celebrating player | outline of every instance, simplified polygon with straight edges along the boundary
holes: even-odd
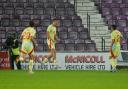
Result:
[[[120,44],[122,36],[123,35],[119,32],[121,31],[118,31],[116,26],[114,25],[112,25],[112,29],[111,38],[112,41],[110,51],[110,57],[109,57],[112,68],[112,70],[110,71],[115,72],[116,71],[117,61],[117,59],[120,53]]]
[[[59,25],[59,20],[56,18],[55,17],[52,21],[52,24],[48,26],[47,31],[47,43],[50,50],[50,54],[46,56],[45,55],[44,62],[48,61],[48,59],[52,59],[51,60],[52,63],[56,63],[56,51],[55,46],[56,42],[58,39],[56,32],[56,29]]]
[[[29,62],[29,73],[33,73],[32,68],[33,70],[33,62],[35,58],[34,53],[34,49],[37,45],[36,41],[35,40],[36,31],[35,28],[36,25],[35,25],[34,21],[30,21],[29,25],[31,25],[29,27],[25,28],[21,35],[22,43],[21,50],[20,59],[21,61],[25,61],[26,54],[27,56],[28,54],[30,59]]]

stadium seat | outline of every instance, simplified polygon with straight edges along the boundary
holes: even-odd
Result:
[[[55,15],[55,9],[53,8],[45,8],[45,14],[48,15]]]
[[[4,30],[0,30],[0,39],[2,39],[6,37],[5,34],[6,36],[6,32]]]
[[[27,0],[29,4],[30,3],[38,3],[38,0]]]
[[[56,30],[59,32],[68,32],[68,31],[67,27],[60,27]]]
[[[81,52],[86,51],[86,44],[84,43],[77,43],[76,46],[76,51]]]
[[[121,10],[123,15],[128,15],[128,8],[122,8],[122,10]]]
[[[72,20],[68,19],[64,19],[63,21],[62,19],[63,26],[67,27],[71,27],[72,25]]]
[[[14,19],[10,21],[10,26],[15,27],[19,27],[20,25],[20,20],[16,19]]]
[[[37,40],[38,45],[39,44],[43,44],[43,39],[39,38]]]
[[[114,8],[119,8],[119,4],[115,3],[113,3],[109,5],[111,6],[109,7]]]
[[[14,6],[15,4],[15,9],[20,9],[18,8],[23,9],[24,7],[24,3],[15,3]]]
[[[48,2],[48,0],[39,0],[39,3],[44,3]]]
[[[102,15],[104,16],[112,14],[111,13],[110,9],[108,8],[102,8]]]
[[[47,19],[45,20],[41,20],[41,26],[48,27],[49,25],[50,23],[51,25],[51,20]]]
[[[8,27],[10,24],[10,20],[5,18],[6,19],[2,19],[1,22],[2,27]]]
[[[6,3],[8,1],[6,0],[0,0],[0,3]]]
[[[78,32],[69,32],[68,35],[69,40],[70,39],[75,39],[73,40],[78,39]]]
[[[10,3],[4,3],[3,6],[4,4],[4,8],[14,8],[14,4]]]
[[[47,47],[46,44],[44,48],[43,45],[44,44],[39,44],[41,45],[37,45],[39,46],[35,49],[39,52],[47,51],[49,49],[45,48]]]
[[[21,22],[21,26],[24,27],[29,26],[29,24],[30,20],[22,20]]]
[[[96,51],[96,45],[93,41],[89,40],[85,40],[86,44],[86,50],[89,51]]]
[[[20,20],[26,19],[27,20],[31,19],[30,18],[30,15],[20,15]],[[33,18],[32,17],[32,19],[33,19]]]
[[[25,3],[24,6],[24,8],[34,8],[34,3]]]
[[[112,8],[112,15],[115,16],[120,15],[120,8]]]
[[[60,39],[67,39],[68,37],[67,32],[59,32],[58,35]]]
[[[75,9],[73,8],[66,8],[66,13],[69,15],[75,15]]]
[[[78,28],[76,27],[69,27],[68,30],[68,32],[78,32]]]
[[[37,37],[41,39],[46,39],[47,37],[47,36],[46,32],[42,32],[38,33],[38,36]]]
[[[56,3],[55,6],[55,8],[65,8],[65,4],[63,3]]]
[[[33,15],[34,13],[34,9],[32,8],[25,8],[24,13],[25,14],[29,15]]]
[[[78,28],[78,32],[88,32],[88,28],[85,28],[84,26],[77,27]],[[75,27],[76,28],[76,27]]]
[[[66,43],[65,46],[65,50],[70,52],[74,52],[75,50],[75,44],[71,43]]]
[[[79,38],[82,39],[88,39],[88,33],[86,32],[80,32],[79,34]]]
[[[65,8],[56,8],[56,17],[57,15],[61,16],[66,15],[66,13]]]
[[[44,8],[44,3],[34,3],[34,8]],[[42,0],[42,1],[43,1],[44,0]]]
[[[118,25],[122,27],[126,27],[127,25],[127,21],[125,20],[118,20]]]
[[[128,1],[127,0],[123,0],[123,3],[128,3]]]
[[[56,50],[59,52],[64,52],[65,50],[65,44],[57,43],[56,46]]]
[[[4,10],[6,15],[13,15],[14,13],[14,8],[5,8]]]
[[[45,10],[44,8],[36,8],[34,12],[34,14],[41,15],[43,15]]]
[[[109,3],[111,4],[113,1],[114,0],[102,0],[102,2]]]
[[[31,15],[31,17],[29,18],[34,19],[41,19],[42,14],[41,16],[39,15]]]
[[[15,10],[15,14],[22,15],[24,14],[24,9],[20,8],[18,9],[16,8]]]
[[[17,3],[26,3],[28,1],[26,0],[15,0],[17,1],[13,0],[9,0],[11,1],[15,1]]]
[[[3,13],[3,9],[4,8],[0,7],[0,15],[4,14]]]

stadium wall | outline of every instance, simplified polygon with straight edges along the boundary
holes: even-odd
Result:
[[[47,62],[48,63],[41,63],[41,61],[40,61],[43,56],[48,54],[46,53],[36,53],[36,60],[34,66],[34,70],[110,70],[109,58],[108,53],[57,53],[57,63],[55,64]],[[28,61],[23,63],[22,64],[22,69],[27,70],[28,68]]]

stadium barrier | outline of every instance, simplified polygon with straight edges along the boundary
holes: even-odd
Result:
[[[3,69],[1,70],[6,69],[11,69],[10,66],[9,57],[9,53],[6,51],[0,51],[0,69]]]
[[[47,55],[47,53],[36,53],[36,57],[35,61],[36,60],[34,64],[34,70],[110,70],[110,66],[108,53],[57,53],[57,63],[55,64],[49,62],[45,63],[41,63],[41,61],[40,61],[44,55]],[[28,70],[28,61],[23,63],[22,64],[22,69],[26,70],[27,68]]]

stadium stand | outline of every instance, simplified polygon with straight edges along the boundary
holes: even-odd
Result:
[[[118,26],[118,30],[120,30],[124,37],[123,41],[122,42],[122,50],[126,50],[128,49],[127,46],[128,42],[127,37],[128,39],[128,32],[127,34],[128,28],[128,1],[126,0],[95,0],[95,5],[99,7],[98,10],[99,8],[100,14],[101,12],[103,19],[104,17],[104,20],[109,27],[110,25],[114,24]]]
[[[37,49],[37,51],[43,52],[44,51],[48,51],[47,45],[46,42],[46,32],[47,26],[51,23],[51,19],[54,17],[58,17],[60,20],[60,26],[59,26],[57,31],[58,35],[61,40],[61,41],[57,43],[57,50],[60,51],[96,51],[96,45],[94,41],[92,41],[90,36],[88,33],[88,28],[85,28],[83,24],[82,25],[82,20],[80,16],[79,17],[75,11],[75,9],[74,5],[67,1],[63,0],[0,0],[0,43],[1,44],[5,43],[1,41],[4,39],[6,39],[8,33],[18,33],[18,35],[19,37],[23,29],[27,26],[28,26],[30,20],[33,20],[41,22],[40,26],[38,27],[37,28],[37,41],[39,45]]]

